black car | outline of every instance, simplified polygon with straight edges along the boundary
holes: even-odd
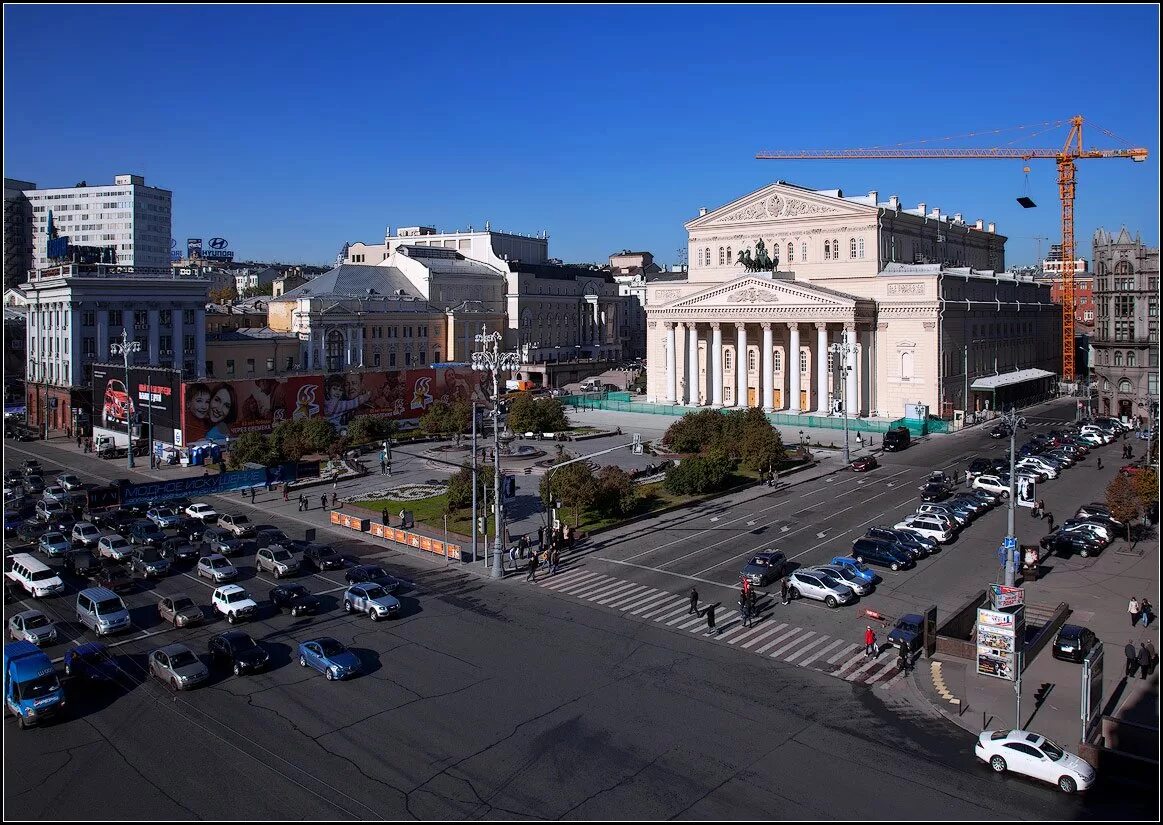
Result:
[[[47,522],[50,529],[57,530],[71,536],[72,529],[79,520],[71,513],[65,512],[52,514]]]
[[[90,580],[94,586],[104,587],[117,593],[123,593],[132,590],[134,586],[134,579],[124,565],[117,563],[105,563],[97,566],[90,574]]]
[[[1067,556],[1076,554],[1084,558],[1098,555],[1102,549],[1102,545],[1096,541],[1077,532],[1062,532],[1057,530],[1043,537],[1040,541],[1041,547],[1062,556]]]
[[[34,459],[30,459],[23,462],[21,469],[23,473],[26,477],[34,474],[39,475],[42,471],[38,460]]]
[[[154,546],[139,546],[134,548],[129,562],[131,570],[139,573],[148,578],[160,578],[169,572],[171,563],[168,559],[162,556],[158,548]]]
[[[994,468],[992,460],[987,458],[976,458],[970,464],[967,470],[967,476],[971,479],[983,474],[992,474]]]
[[[894,571],[911,567],[915,564],[910,555],[892,544],[877,539],[861,538],[854,542],[851,556],[861,563],[866,562],[888,567]]]
[[[756,554],[743,568],[740,575],[754,585],[762,587],[768,583],[782,577],[786,563],[786,557],[784,553],[778,551],[768,550]]]
[[[208,648],[212,663],[225,665],[231,668],[236,676],[240,676],[244,673],[253,673],[263,671],[269,663],[269,655],[247,632],[240,630],[230,630],[211,637],[208,641]]]
[[[991,438],[998,439],[1008,438],[1011,434],[1010,428],[1004,424],[998,424],[990,430],[989,434]]]
[[[21,541],[29,543],[36,543],[41,535],[50,529],[48,524],[35,520],[27,520],[16,529],[17,536]]]
[[[930,542],[911,532],[887,527],[872,527],[867,530],[866,537],[885,542],[913,558],[923,558],[934,552],[939,546],[934,542]]]
[[[200,554],[196,546],[189,540],[180,536],[170,537],[163,541],[158,549],[161,556],[172,563],[185,562],[194,562]]]
[[[158,548],[167,537],[164,533],[154,522],[147,519],[143,519],[134,522],[131,526],[127,537],[132,545],[144,545]]]
[[[317,613],[320,607],[320,600],[308,591],[306,587],[300,584],[286,584],[277,586],[270,591],[271,603],[281,610],[288,610],[294,618],[303,615],[313,615]]]
[[[33,474],[25,477],[23,485],[27,493],[35,495],[41,495],[45,487],[43,479],[40,475]]]
[[[367,582],[373,582],[383,587],[389,594],[393,594],[403,585],[402,581],[392,576],[380,566],[367,564],[363,565],[357,565],[349,569],[346,574],[346,581],[350,584],[355,584]]]
[[[1082,662],[1099,641],[1096,635],[1090,630],[1082,626],[1066,624],[1061,627],[1055,639],[1052,649],[1052,656],[1057,659],[1078,663]]]
[[[64,557],[64,570],[79,578],[89,579],[100,565],[89,549],[78,549],[72,551]]]
[[[174,528],[171,528],[176,534],[192,543],[200,543],[202,539],[207,526],[199,519],[188,517],[182,517]]]
[[[924,502],[939,502],[949,497],[950,493],[945,485],[936,483],[927,483],[921,491],[921,497]]]
[[[280,544],[285,546],[286,542],[290,541],[290,537],[282,530],[272,525],[267,525],[263,524],[256,527],[253,539],[256,543],[257,548],[261,549],[269,546],[273,544]]]
[[[325,570],[338,570],[346,567],[342,556],[329,546],[310,543],[301,543],[305,545],[301,548],[303,564],[306,568],[321,572]],[[285,545],[294,552],[300,549],[297,542],[292,542]]]

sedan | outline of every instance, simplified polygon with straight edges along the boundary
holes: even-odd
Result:
[[[855,560],[851,557],[838,556],[831,559],[828,566],[842,566],[848,569],[862,581],[866,584],[871,585],[875,583],[877,576],[871,569]]]
[[[304,667],[309,666],[324,674],[329,681],[345,678],[357,674],[361,667],[360,659],[336,639],[327,637],[302,642],[299,646],[299,664]]]
[[[121,674],[116,662],[107,645],[99,642],[89,642],[74,647],[68,650],[64,657],[65,676],[85,679],[94,682],[111,683]]]
[[[753,585],[761,587],[781,577],[786,563],[785,554],[779,551],[767,550],[755,555],[740,572],[741,579],[745,579]]]
[[[197,519],[189,517],[182,517],[173,529],[176,530],[177,535],[195,543],[200,542],[202,538],[207,525]]]
[[[63,533],[55,531],[50,531],[41,535],[38,541],[38,549],[47,556],[52,557],[64,556],[72,549],[72,543]]]
[[[132,555],[132,546],[125,538],[117,534],[102,536],[97,545],[99,557],[120,561],[126,560]]]
[[[173,644],[152,652],[148,658],[150,675],[169,685],[174,690],[184,690],[192,688],[205,681],[209,676],[209,670],[188,647],[182,644]]]
[[[837,578],[827,577],[814,573],[811,569],[795,571],[789,575],[789,598],[794,599],[801,596],[822,601],[830,608],[834,608],[841,604],[846,604],[852,601],[855,597],[853,589],[844,584]]]
[[[199,555],[198,551],[190,541],[182,537],[172,537],[163,541],[159,549],[161,556],[173,563],[194,561]]]
[[[8,634],[11,639],[28,641],[38,646],[55,643],[58,639],[58,632],[54,623],[42,612],[38,610],[27,610],[12,616],[8,622]]]
[[[180,520],[180,515],[169,508],[160,507],[147,510],[146,517],[160,528],[165,528],[176,527]]]
[[[948,489],[943,485],[930,483],[925,485],[922,489],[921,494],[921,499],[926,502],[938,502],[948,498],[950,494]]]
[[[213,524],[217,523],[219,517],[217,512],[209,505],[204,503],[196,503],[189,506],[185,509],[185,514],[191,518],[195,518],[201,521],[205,524]]]
[[[84,486],[83,482],[74,474],[63,474],[56,477],[56,483],[62,487],[67,491],[81,490]]]
[[[1052,656],[1057,659],[1078,663],[1082,662],[1099,641],[1096,635],[1087,628],[1076,625],[1066,624],[1061,627],[1055,639],[1052,649]]]
[[[857,458],[852,462],[851,467],[854,472],[866,472],[879,466],[875,456],[868,455]]]
[[[1067,793],[1088,789],[1094,782],[1096,775],[1095,769],[1079,757],[1065,750],[1049,739],[1037,733],[1020,730],[987,731],[979,735],[975,748],[976,757],[989,764],[996,773],[1011,771],[1054,784]]]
[[[350,584],[356,584],[368,582],[374,583],[383,587],[390,593],[394,593],[402,586],[403,582],[387,573],[383,568],[377,565],[357,565],[347,570],[346,581]]]
[[[990,437],[994,439],[999,439],[1008,438],[1011,434],[1009,427],[1003,424],[999,424],[990,430],[989,433]]]
[[[1056,531],[1041,538],[1040,543],[1042,548],[1062,556],[1068,556],[1076,553],[1081,557],[1085,558],[1098,555],[1103,547],[1102,543],[1083,533]]]
[[[158,601],[158,612],[161,620],[168,622],[177,628],[185,627],[203,623],[204,616],[200,607],[188,595],[182,594],[163,597]]]
[[[273,544],[277,544],[285,546],[291,539],[284,531],[272,525],[263,524],[256,526],[254,536],[258,547],[261,548],[267,547]]]
[[[231,668],[235,676],[240,676],[244,673],[256,673],[265,669],[269,662],[269,655],[247,632],[240,630],[231,630],[212,636],[208,641],[208,650],[213,663],[221,663]]]
[[[197,561],[196,572],[199,577],[208,578],[217,583],[230,581],[238,577],[238,571],[225,557],[219,554],[211,554],[202,557]]]
[[[852,589],[859,596],[868,595],[873,589],[872,585],[865,581],[850,568],[844,565],[820,565],[809,568],[808,572],[829,578]]]
[[[280,610],[287,610],[294,618],[302,615],[318,613],[320,605],[320,600],[309,592],[306,587],[300,584],[286,584],[277,586],[270,591],[270,598],[273,605]]]
[[[132,570],[139,573],[148,578],[161,578],[170,572],[171,562],[161,555],[160,551],[154,547],[137,547],[129,562]]]
[[[71,537],[72,541],[79,545],[86,547],[95,547],[101,537],[101,532],[96,526],[88,522],[79,522],[73,526]]]

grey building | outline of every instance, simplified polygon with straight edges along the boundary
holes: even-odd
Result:
[[[36,184],[31,182],[4,178],[4,227],[3,232],[4,268],[4,283],[5,289],[13,287],[24,281],[33,265],[32,215],[32,205],[25,194],[25,190],[35,190]]]
[[[1134,239],[1124,226],[1115,238],[1104,229],[1096,230],[1093,241],[1096,318],[1092,377],[1097,383],[1100,413],[1140,422],[1154,421],[1158,410],[1159,394],[1159,251],[1145,246],[1138,234]]]

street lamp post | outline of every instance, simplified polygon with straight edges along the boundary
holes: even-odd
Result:
[[[849,402],[846,391],[848,374],[852,368],[846,364],[847,356],[857,351],[856,346],[848,341],[847,332],[845,332],[845,339],[843,343],[839,342],[832,344],[830,348],[839,368],[841,380],[841,400],[844,428],[844,464],[850,463],[848,417],[849,419]]]
[[[127,446],[127,469],[133,469],[134,465],[132,424],[136,409],[130,376],[130,355],[141,351],[141,345],[139,341],[130,341],[126,330],[123,329],[121,342],[111,342],[110,349],[112,355],[123,357],[126,376],[126,390],[128,398],[128,408],[126,412],[126,422],[128,439]]]
[[[1015,583],[1016,572],[1015,557],[1017,550],[1015,529],[1016,485],[1016,458],[1016,432],[1019,427],[1025,425],[1025,419],[1017,415],[1016,410],[1012,408],[1000,417],[1010,429],[1010,462],[1007,537],[1002,546],[1006,548],[1005,577],[1005,585],[1012,588]]]
[[[482,350],[471,354],[473,370],[491,372],[493,384],[494,471],[494,501],[495,535],[493,564],[491,574],[493,578],[503,578],[503,524],[500,470],[499,383],[499,374],[503,371],[512,371],[520,365],[520,352],[501,352],[500,343],[503,337],[500,332],[487,333],[487,327],[482,327],[482,334],[475,336],[475,341],[482,346]]]

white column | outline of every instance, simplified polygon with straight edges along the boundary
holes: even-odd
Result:
[[[773,401],[773,334],[771,322],[763,322],[762,326],[761,381],[762,395],[759,406],[766,412],[774,412]]]
[[[593,319],[592,344],[596,347],[600,347],[601,342],[600,335],[600,310],[598,302],[596,300],[593,304]]]
[[[826,415],[828,411],[828,371],[827,367],[828,361],[828,336],[826,323],[818,322],[815,324],[817,331],[816,364],[817,368],[817,399],[816,412]]]
[[[697,325],[691,321],[687,324],[688,334],[688,359],[687,404],[692,405],[699,405],[699,384],[698,380],[699,364],[699,338]]]
[[[366,328],[362,326],[356,329],[356,358],[357,366],[361,367],[365,366],[364,358],[365,346],[365,341],[364,337]],[[427,338],[423,340],[427,343]]]
[[[666,332],[665,346],[666,350],[666,402],[672,404],[676,402],[677,398],[676,330],[673,322],[665,322]]]
[[[735,362],[737,394],[735,407],[744,408],[748,405],[747,362],[747,336],[746,323],[736,322],[737,337]]]
[[[174,368],[179,370],[183,368],[185,356],[184,349],[185,344],[183,322],[183,309],[175,308],[170,311],[171,323],[171,333],[173,348],[172,364]]]
[[[305,364],[307,369],[312,371],[315,367],[315,352],[314,348],[315,340],[315,336],[314,331],[309,330],[306,345],[307,346],[306,353]]]
[[[847,405],[846,416],[851,417],[858,417],[860,406],[857,384],[857,373],[856,342],[855,324],[845,326],[845,342],[848,346],[846,355],[847,377],[846,395]]]
[[[194,312],[194,318],[193,333],[195,337],[195,375],[200,376],[206,375],[206,367],[205,306],[197,306]]]
[[[74,385],[82,384],[83,372],[82,362],[83,344],[83,332],[81,322],[81,301],[74,301],[66,303],[68,314],[68,331],[65,338],[71,342],[67,362],[69,366],[68,382]]]
[[[788,412],[793,413],[801,412],[800,394],[801,390],[800,359],[800,336],[798,322],[792,322],[788,324],[790,332],[788,351],[787,355],[789,375],[789,397]]]
[[[353,338],[351,326],[346,326],[344,329],[345,344],[344,367],[350,367],[353,363]]]
[[[148,335],[149,363],[152,365],[160,365],[160,310],[155,308],[148,309],[148,318],[149,328]]]
[[[712,376],[712,404],[716,407],[723,407],[723,386],[724,380],[722,356],[722,338],[721,325],[718,321],[711,324],[712,332],[711,372]]]

